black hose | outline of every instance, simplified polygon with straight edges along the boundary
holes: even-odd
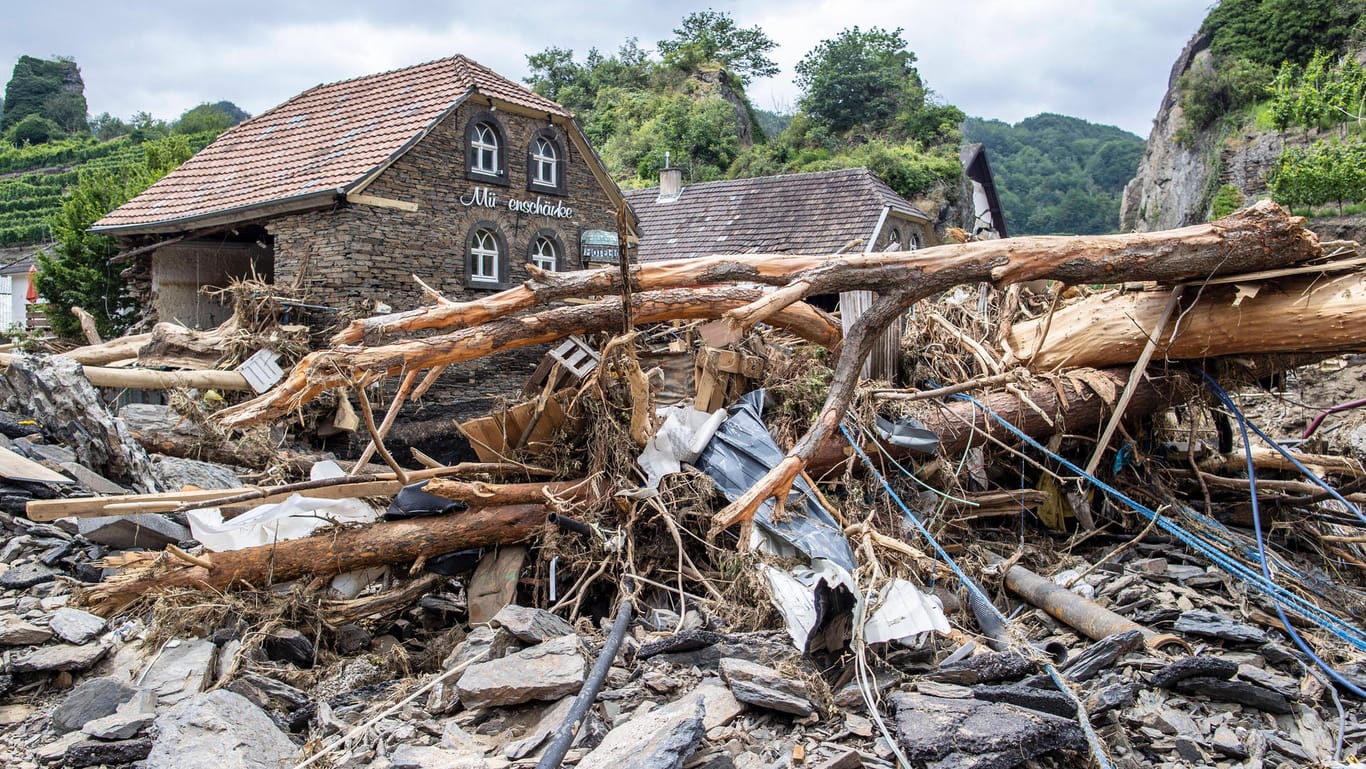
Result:
[[[573,740],[579,724],[594,701],[602,686],[632,619],[632,603],[628,595],[619,604],[612,628],[595,663],[575,700],[567,717],[555,730],[545,751],[535,769],[558,769]],[[623,589],[629,590],[629,578],[623,585]]]
[[[592,536],[592,529],[585,523],[551,512],[547,517],[548,522],[555,525],[564,530],[574,532],[584,536]]]
[[[1002,615],[985,596],[985,592],[970,579],[965,573],[961,578],[967,589],[969,605],[983,634],[988,638],[988,645],[993,649],[999,651],[1005,650],[1008,646],[1008,641],[1005,630],[1005,626],[1001,619]]]

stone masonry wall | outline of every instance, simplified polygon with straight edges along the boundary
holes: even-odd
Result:
[[[559,131],[560,150],[567,155],[564,195],[528,190],[526,157],[533,135],[549,123],[500,111],[491,113],[503,130],[507,186],[466,179],[464,141],[467,120],[486,113],[487,105],[464,105],[457,109],[364,190],[365,194],[418,204],[416,213],[349,203],[332,209],[276,218],[267,226],[274,237],[276,281],[281,284],[299,283],[309,292],[307,301],[344,310],[382,302],[399,311],[421,304],[421,291],[411,277],[417,275],[451,299],[476,299],[497,289],[467,287],[465,279],[465,253],[467,237],[478,221],[496,223],[507,245],[510,269],[508,284],[515,285],[527,277],[524,265],[538,231],[553,229],[563,247],[567,269],[579,268],[580,234],[589,229],[615,231],[615,214],[609,198],[593,177],[584,158]],[[573,217],[565,219],[509,210],[507,200],[534,201],[538,198],[553,207],[558,202],[573,209]],[[497,205],[489,207],[462,205],[481,185],[497,195]]]

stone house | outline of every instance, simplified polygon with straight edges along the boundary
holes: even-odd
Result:
[[[616,262],[618,209],[625,209],[626,237],[635,237],[635,218],[568,110],[461,55],[402,69],[315,87],[233,128],[170,174],[96,223],[91,231],[119,237],[127,275],[153,318],[203,327],[221,323],[228,311],[199,290],[254,274],[270,282],[304,289],[301,301],[317,311],[371,312],[378,308],[407,309],[423,301],[415,275],[453,299],[471,299],[515,284],[528,277],[527,262],[551,270],[578,269],[592,260]]]
[[[641,261],[671,259],[730,253],[775,253],[834,254],[856,239],[862,241],[859,251],[881,251],[893,246],[907,250],[937,243],[933,219],[897,193],[866,168],[739,179],[682,185],[680,168],[662,170],[660,187],[629,191],[626,196],[640,220],[641,239],[637,255]]]

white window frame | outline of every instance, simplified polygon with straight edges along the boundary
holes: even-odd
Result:
[[[0,275],[0,330],[6,329],[15,322],[13,315],[13,280],[11,275]]]
[[[559,177],[558,170],[559,160],[556,146],[551,140],[543,136],[537,136],[535,142],[532,157],[534,173],[532,183],[547,187],[557,187]]]
[[[531,262],[538,267],[547,271],[557,271],[560,259],[559,248],[552,238],[542,235],[537,237],[531,256]]]
[[[501,254],[497,235],[491,230],[482,228],[475,231],[470,242],[470,273],[468,278],[471,283],[487,283],[496,284],[500,283]]]
[[[500,150],[498,134],[492,125],[482,122],[475,125],[470,137],[471,153],[471,171],[482,174],[491,175],[498,175],[500,167]]]

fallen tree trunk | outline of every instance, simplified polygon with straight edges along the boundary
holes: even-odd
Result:
[[[187,388],[214,389],[226,391],[248,391],[252,389],[244,376],[234,371],[207,370],[195,371],[164,371],[134,368],[110,368],[83,366],[84,376],[94,386],[124,389],[170,389]],[[7,366],[18,356],[0,353],[0,366]]]
[[[1001,284],[1048,278],[1073,283],[1157,280],[1176,282],[1219,275],[1257,271],[1299,262],[1322,254],[1316,236],[1302,227],[1303,221],[1271,202],[1264,201],[1212,223],[1159,233],[1056,239],[1054,250],[1038,253],[1026,246],[1012,247],[1017,240],[985,241],[952,248],[1001,244],[984,273],[980,263],[938,259],[914,276],[904,276],[901,287],[881,296],[852,328],[841,349],[827,397],[811,427],[781,461],[747,491],[715,516],[712,532],[749,520],[763,502],[773,498],[777,515],[804,465],[834,432],[853,397],[862,363],[885,328],[917,301],[966,281],[967,275]]]
[[[61,354],[87,366],[94,366],[137,358],[138,351],[151,337],[151,333],[146,333],[117,338],[97,345],[89,345],[72,349]]]
[[[1366,272],[1336,276],[1308,275],[1258,284],[1255,297],[1241,284],[1186,289],[1177,315],[1179,322],[1167,325],[1155,353],[1168,359],[1196,359],[1234,355],[1286,353],[1337,353],[1366,350],[1366,303],[1360,299],[1366,292]],[[1101,367],[1136,361],[1163,310],[1169,291],[1100,294],[1057,311],[1049,323],[1043,318],[1015,325],[1009,336],[1009,365],[1025,365],[1038,372],[1065,367]]]
[[[119,574],[82,592],[81,600],[106,617],[146,593],[182,588],[222,591],[239,584],[259,588],[305,576],[330,577],[348,571],[382,565],[404,563],[457,550],[520,542],[530,537],[545,524],[547,512],[545,505],[517,505],[483,508],[458,514],[379,523],[360,529],[331,530],[303,538],[232,551],[209,553],[196,560],[208,560],[211,569],[182,560],[165,553],[150,565]]]
[[[299,362],[278,386],[256,399],[219,411],[218,418],[227,426],[242,426],[285,415],[325,390],[369,378],[446,365],[533,345],[554,341],[570,335],[620,329],[622,321],[622,301],[612,297],[593,304],[555,308],[532,315],[495,320],[475,328],[374,348],[341,348],[311,353]],[[641,293],[632,298],[632,313],[638,324],[680,319],[718,318],[728,309],[744,306],[763,295],[759,288],[727,287],[701,291],[664,291]],[[789,308],[768,321],[815,343],[832,348],[839,341],[840,331],[831,318],[805,304]]]
[[[537,503],[546,504],[551,497],[563,500],[582,500],[600,496],[602,492],[598,485],[590,480],[511,484],[496,484],[447,478],[433,478],[422,489],[428,493],[444,498],[481,506]]]
[[[1124,369],[1068,371],[1066,377],[1041,383],[1024,391],[1028,403],[1015,392],[1002,389],[971,395],[990,410],[1032,437],[1043,439],[1055,433],[1083,434],[1094,431],[1111,412],[1115,396],[1125,385],[1129,371]],[[1012,445],[1019,444],[1016,437],[970,402],[957,400],[952,402],[927,404],[916,412],[916,417],[940,437],[939,456],[959,456],[971,446],[981,446],[992,437]],[[1145,378],[1138,383],[1127,411],[1134,418],[1169,406],[1174,396],[1187,381],[1183,374],[1164,378]],[[816,477],[839,467],[853,452],[842,433],[830,436],[809,459],[809,468]],[[880,443],[880,449],[898,458],[912,455],[908,450]]]

